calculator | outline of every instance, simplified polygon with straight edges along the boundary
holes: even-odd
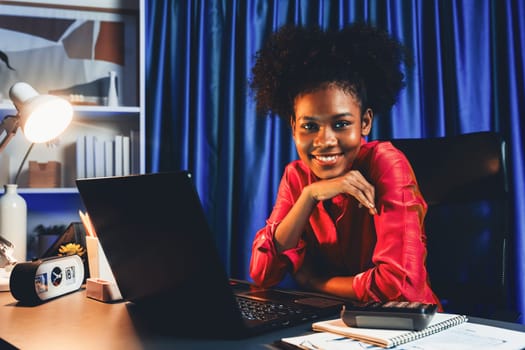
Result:
[[[341,319],[346,325],[352,327],[409,330],[422,330],[430,323],[437,310],[437,305],[418,302],[398,301],[389,301],[387,302],[373,302],[360,305],[348,304],[344,305],[341,311]]]

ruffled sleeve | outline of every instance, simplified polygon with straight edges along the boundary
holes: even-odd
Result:
[[[307,178],[297,170],[298,162],[292,162],[285,170],[279,186],[276,202],[269,218],[266,222],[266,226],[261,229],[256,233],[252,246],[252,253],[250,263],[250,275],[255,284],[265,287],[273,286],[279,283],[287,272],[291,271],[295,272],[302,264],[304,257],[304,252],[305,242],[301,239],[296,247],[286,250],[278,254],[274,244],[274,236],[276,229],[294,204]]]
[[[427,209],[427,205],[419,190],[414,173],[406,157],[389,143],[383,143],[370,154],[370,158],[366,163],[370,165],[368,173],[375,186],[376,192],[378,214],[374,218],[374,223],[377,240],[373,253],[372,262],[374,267],[356,275],[352,283],[358,299],[365,301],[372,300],[417,300],[434,303],[436,299],[428,284],[428,278],[425,265],[426,255],[426,238],[423,223]]]

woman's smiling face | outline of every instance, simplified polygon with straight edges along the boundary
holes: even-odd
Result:
[[[367,109],[361,117],[361,103],[355,99],[353,95],[333,85],[328,86],[316,91],[298,96],[295,100],[295,118],[292,122],[292,132],[298,154],[301,160],[306,163],[316,176],[322,179],[330,179],[344,174],[349,170],[360,149],[362,136],[368,135],[371,129],[373,115],[371,110]]]

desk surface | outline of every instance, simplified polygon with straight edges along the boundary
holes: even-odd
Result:
[[[12,296],[10,292],[0,292],[0,338],[17,347],[25,350],[50,348],[55,349],[175,349],[276,349],[271,344],[275,341],[284,337],[296,336],[310,331],[310,324],[305,324],[255,337],[235,341],[231,340],[198,340],[175,338],[145,338],[140,336],[129,314],[125,302],[113,303],[102,303],[86,297],[85,289],[75,292],[36,306],[21,306]],[[483,323],[521,331],[525,331],[525,325],[471,318],[471,322]]]
[[[255,337],[239,340],[201,340],[174,338],[144,338],[139,336],[140,332],[136,329],[130,316],[125,302],[111,303],[104,303],[86,297],[86,291],[82,289],[76,292],[66,295],[36,306],[21,306],[12,296],[10,292],[0,292],[0,338],[18,348],[26,350],[37,349],[125,349],[129,350],[140,349],[193,349],[276,349],[270,344],[280,338],[303,334],[311,329],[309,323]]]

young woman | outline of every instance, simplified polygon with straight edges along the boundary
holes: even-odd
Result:
[[[258,111],[264,114],[271,112],[289,120],[299,159],[288,164],[284,171],[273,210],[264,227],[257,232],[253,242],[250,274],[256,284],[263,286],[277,285],[289,271],[299,285],[307,289],[365,302],[369,301],[404,300],[440,304],[430,287],[426,267],[426,238],[423,223],[427,208],[410,165],[405,156],[389,142],[367,141],[375,114],[386,114],[396,101],[399,92],[405,85],[402,63],[410,64],[404,46],[384,32],[365,24],[355,24],[338,31],[286,26],[275,32],[257,54],[250,85],[255,94]]]

